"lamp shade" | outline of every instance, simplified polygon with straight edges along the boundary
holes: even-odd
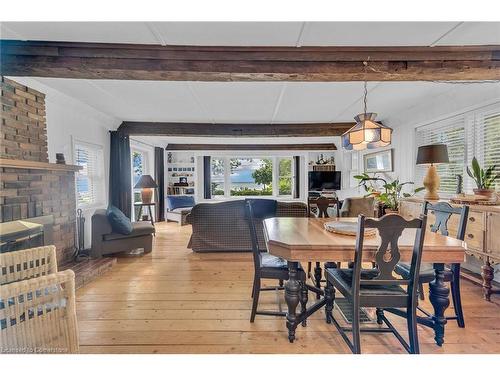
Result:
[[[448,163],[449,161],[447,147],[445,144],[430,144],[432,145],[419,146],[417,154],[417,159],[416,164],[427,164]]]
[[[357,150],[372,149],[386,146],[391,144],[392,129],[374,121],[376,116],[376,113],[364,113],[355,117],[356,123],[354,126],[342,135],[342,145],[345,150]]]
[[[135,189],[144,188],[158,188],[158,186],[154,180],[150,175],[142,175],[137,183],[134,187]]]

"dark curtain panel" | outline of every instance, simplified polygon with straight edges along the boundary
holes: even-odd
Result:
[[[293,158],[295,174],[293,190],[293,198],[300,198],[300,156],[294,156]]]
[[[117,131],[110,131],[110,161],[109,202],[121,210],[127,217],[131,218],[132,203],[131,169],[131,157],[129,136],[123,134]]]
[[[157,194],[158,208],[156,211],[156,221],[165,221],[165,194],[164,173],[165,169],[164,160],[164,149],[159,147],[155,147],[155,167],[154,165],[155,173],[155,181],[158,186]]]
[[[204,189],[204,198],[207,199],[211,199],[211,157],[209,156],[204,156],[203,159],[203,167]]]

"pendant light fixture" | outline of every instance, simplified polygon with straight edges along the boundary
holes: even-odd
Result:
[[[367,82],[365,79],[364,84],[364,112],[354,117],[356,124],[342,135],[342,145],[345,150],[356,150],[373,149],[386,146],[391,144],[392,133],[392,129],[374,121],[377,114],[367,112]],[[365,77],[368,63],[363,61],[365,68]]]

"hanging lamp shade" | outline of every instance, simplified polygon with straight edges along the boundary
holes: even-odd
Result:
[[[379,123],[375,122],[376,113],[364,113],[357,115],[354,119],[356,120],[356,124],[350,129],[342,135],[342,145],[345,150],[356,150],[373,149],[386,146],[391,144],[392,129]]]

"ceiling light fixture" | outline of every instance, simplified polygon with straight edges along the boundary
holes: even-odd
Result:
[[[365,79],[364,84],[364,112],[354,117],[356,124],[342,135],[342,145],[345,150],[358,150],[373,149],[386,146],[391,144],[392,133],[392,129],[379,123],[375,122],[376,113],[371,113],[367,112],[367,82]],[[365,78],[368,64],[365,60],[363,63],[365,67]]]

